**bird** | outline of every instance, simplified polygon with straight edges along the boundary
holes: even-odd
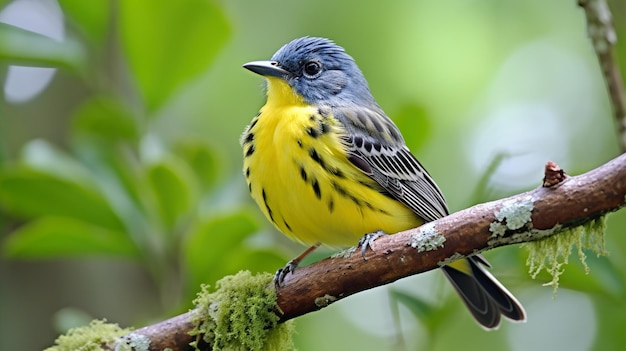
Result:
[[[276,273],[275,281],[279,286],[287,274],[293,271],[305,256],[322,244],[331,247],[351,246],[358,242],[363,251],[380,235],[397,233],[446,216],[450,214],[444,197],[433,179],[408,148],[400,131],[374,99],[366,79],[354,60],[345,50],[330,39],[308,36],[295,39],[281,47],[269,60],[248,62],[242,66],[266,79],[266,102],[243,131],[240,141],[243,151],[243,171],[251,196],[265,216],[277,229],[290,238],[311,247]],[[485,258],[477,254],[451,263],[441,268],[479,325],[488,330],[495,329],[500,325],[501,317],[520,322],[527,320],[522,304],[485,268],[491,267]]]

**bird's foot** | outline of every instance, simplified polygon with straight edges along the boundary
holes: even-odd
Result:
[[[367,261],[367,259],[365,255],[365,253],[368,247],[373,250],[373,248],[372,243],[377,239],[382,236],[388,235],[384,231],[380,230],[374,232],[366,234],[359,240],[358,245],[357,247],[361,247],[361,251],[363,259],[363,260]]]
[[[322,244],[317,243],[310,247],[302,253],[297,257],[291,260],[282,268],[276,271],[273,281],[276,288],[283,286],[284,280],[287,274],[293,273],[303,259],[316,249]]]
[[[293,273],[300,263],[299,260],[294,259],[287,262],[287,263],[284,267],[277,270],[275,274],[273,279],[275,287],[278,288],[282,286],[284,282],[284,280],[287,274],[292,273]]]

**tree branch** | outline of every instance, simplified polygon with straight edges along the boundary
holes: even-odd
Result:
[[[473,254],[501,246],[538,240],[596,219],[609,212],[615,211],[626,205],[626,153],[608,163],[580,176],[566,178],[550,187],[542,187],[507,198],[474,206],[414,229],[379,238],[373,244],[373,249],[366,252],[367,260],[363,260],[360,250],[347,251],[344,257],[332,257],[298,269],[286,277],[285,285],[277,290],[278,305],[283,313],[281,319],[285,321],[319,309],[355,293],[390,283],[401,278],[437,268],[450,259]],[[187,334],[192,328],[190,321],[192,311],[156,324],[130,333],[151,339],[150,350],[161,350],[167,347],[173,350],[191,350],[189,343],[195,339]],[[554,165],[550,164],[546,171],[546,175],[554,173]],[[113,350],[115,345],[107,345]]]
[[[626,152],[626,96],[624,92],[622,77],[619,66],[616,60],[613,48],[618,39],[612,22],[612,16],[608,6],[605,0],[579,0],[578,5],[584,9],[586,15],[587,25],[587,31],[596,54],[606,83],[613,110],[617,124],[620,141],[620,145],[622,152]]]
[[[286,285],[278,290],[278,303],[283,313],[283,321],[325,307],[321,298],[332,302],[358,292],[389,283],[407,276],[438,268],[451,257],[458,258],[501,246],[538,240],[595,219],[609,212],[617,210],[626,204],[626,154],[614,160],[586,174],[568,179],[550,188],[541,187],[529,192],[499,200],[474,206],[418,228],[379,238],[373,244],[373,250],[367,252],[367,261],[363,260],[358,250],[346,258],[330,258],[309,266],[297,269],[286,281]],[[445,239],[442,246],[430,251],[429,239],[434,239],[441,234]],[[531,215],[521,223],[512,223],[517,218],[524,218],[525,214]],[[511,215],[499,221],[505,211]]]

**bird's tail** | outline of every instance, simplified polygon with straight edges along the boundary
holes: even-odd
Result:
[[[524,322],[526,318],[525,312],[522,306],[514,296],[492,275],[486,270],[485,266],[490,267],[489,263],[480,255],[476,255],[460,260],[456,261],[449,265],[441,267],[445,274],[461,297],[463,301],[479,324],[486,329],[495,329],[500,325],[501,315],[515,322]]]

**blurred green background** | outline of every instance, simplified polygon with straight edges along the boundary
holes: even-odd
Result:
[[[159,0],[0,0],[0,78],[3,88],[0,110],[0,350],[38,350],[50,345],[59,333],[97,317],[136,328],[186,311],[199,286],[242,269],[273,272],[303,248],[278,235],[250,201],[241,171],[240,133],[264,101],[263,80],[240,67],[245,62],[269,58],[282,44],[302,35],[327,36],[346,48],[361,67],[379,104],[397,122],[410,147],[439,183],[453,211],[539,186],[545,162],[552,159],[570,174],[582,174],[619,154],[612,114],[598,65],[587,38],[583,13],[574,0],[424,0],[351,2]],[[609,257],[588,256],[589,276],[573,256],[564,273],[556,300],[544,274],[530,280],[525,263],[527,251],[513,246],[485,253],[494,265],[493,272],[527,308],[528,324],[504,323],[497,332],[486,332],[476,325],[439,272],[430,272],[350,297],[321,311],[298,318],[295,339],[299,350],[529,350],[621,350],[626,341],[626,223],[624,211],[609,215],[606,243]],[[626,3],[614,0],[611,4],[619,38],[626,40]],[[626,45],[617,44],[622,67],[626,67]]]

